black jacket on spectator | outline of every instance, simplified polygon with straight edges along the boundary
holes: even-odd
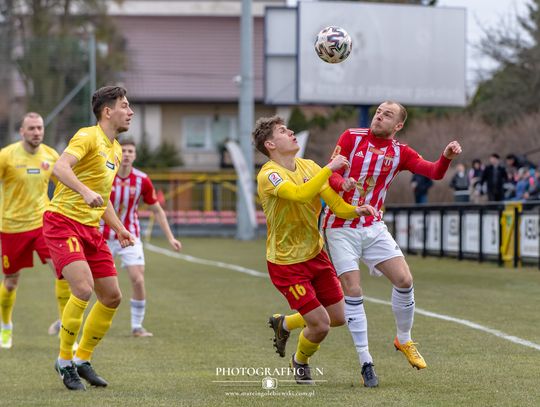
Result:
[[[482,175],[482,185],[484,182],[487,186],[487,192],[489,201],[500,201],[504,199],[504,190],[503,185],[507,179],[507,173],[505,169],[502,165],[493,165],[491,164],[486,166]]]

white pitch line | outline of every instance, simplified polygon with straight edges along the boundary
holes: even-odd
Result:
[[[535,343],[512,335],[507,334],[501,331],[478,324],[467,320],[436,313],[419,308],[415,308],[415,313],[429,317],[456,323],[474,329],[491,334],[505,340],[540,351],[540,344]],[[171,257],[187,261],[193,263],[217,267],[231,270],[257,277],[261,277],[268,278],[268,274],[240,266],[228,263],[198,258],[193,256],[177,253],[148,243],[144,243],[144,247],[149,250],[158,253]],[[391,306],[391,302],[371,297],[364,296],[364,299],[370,302]]]
[[[152,251],[171,257],[183,260],[194,263],[228,269],[253,276],[258,277],[262,277],[267,278],[268,274],[236,265],[217,261],[208,260],[196,257],[175,252],[153,245],[149,243],[144,243],[144,247]]]

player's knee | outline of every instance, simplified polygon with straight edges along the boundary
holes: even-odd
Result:
[[[105,305],[110,308],[117,308],[120,304],[122,299],[122,295],[120,291],[119,290],[113,293],[112,293],[105,298],[103,300],[104,305]]]
[[[347,285],[342,282],[342,286],[343,290],[345,296],[354,297],[358,297],[362,296],[362,290],[360,284],[356,283],[357,284],[349,284]]]
[[[140,275],[135,276],[132,280],[133,285],[139,287],[143,287],[144,285],[144,275],[142,274],[138,274]]]
[[[5,278],[3,282],[3,284],[7,291],[10,292],[16,289],[18,285],[18,278]]]
[[[319,321],[315,324],[310,327],[313,331],[315,333],[319,336],[325,337],[329,332],[330,330],[331,322],[328,318],[328,320],[324,320]]]
[[[358,297],[362,295],[362,291],[359,279],[357,276],[359,272],[354,271],[352,272],[347,272],[343,274],[339,277],[340,281],[343,291],[346,296]]]
[[[337,315],[332,317],[330,325],[332,327],[344,326],[346,321],[344,315]]]
[[[81,300],[85,301],[89,301],[93,292],[93,287],[92,285],[85,282],[81,282],[81,283],[75,285],[70,285],[71,293],[76,297]]]
[[[412,287],[413,283],[413,279],[411,274],[409,272],[408,274],[404,274],[399,276],[394,283],[394,285],[398,288],[408,288]]]

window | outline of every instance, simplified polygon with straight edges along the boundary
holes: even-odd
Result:
[[[183,144],[186,150],[213,151],[218,152],[221,145],[228,139],[237,139],[237,119],[233,116],[185,116],[182,121]]]

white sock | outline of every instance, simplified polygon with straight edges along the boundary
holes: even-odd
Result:
[[[345,318],[360,360],[360,364],[369,363],[373,362],[372,356],[370,355],[368,347],[367,320],[363,303],[363,296],[355,297],[345,296]]]
[[[287,326],[286,324],[286,320],[284,317],[283,321],[282,326],[285,331],[290,332],[290,331]]]
[[[408,288],[398,288],[393,286],[391,302],[396,324],[397,334],[398,341],[402,344],[411,340],[411,330],[413,325],[415,305],[414,296],[414,287],[412,286]]]
[[[61,368],[65,368],[65,367],[73,365],[72,364],[72,360],[69,360],[58,358],[58,363]]]
[[[76,365],[80,365],[86,362],[88,362],[88,360],[85,360],[80,358],[76,356],[74,356],[73,361]]]
[[[4,324],[2,321],[1,325],[1,329],[4,330],[12,330],[13,328],[13,324],[12,322],[7,324]]]
[[[141,329],[145,314],[145,308],[146,300],[140,300],[130,299],[131,307],[131,324],[132,330],[140,327]]]

